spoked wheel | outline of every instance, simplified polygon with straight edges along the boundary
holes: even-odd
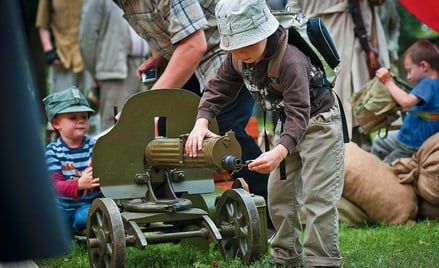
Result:
[[[88,216],[89,218],[87,224],[87,243],[90,266],[100,268],[107,268],[124,267],[125,259],[125,253],[126,245],[124,228],[123,223],[119,209],[114,201],[110,198],[96,198],[91,205]]]
[[[249,262],[257,259],[260,255],[260,229],[258,212],[255,204],[249,193],[240,188],[226,190],[220,198],[216,205],[216,219],[217,225],[221,231],[222,239],[219,244],[223,254],[226,258],[239,258],[245,262]]]

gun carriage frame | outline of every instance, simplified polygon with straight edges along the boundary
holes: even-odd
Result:
[[[93,175],[101,179],[101,189],[105,197],[94,200],[91,206],[86,231],[89,260],[92,267],[124,267],[126,247],[131,246],[144,250],[148,244],[172,242],[177,243],[184,242],[207,250],[209,243],[214,243],[226,258],[240,258],[246,262],[256,259],[267,252],[265,201],[262,197],[253,195],[240,188],[224,190],[216,188],[212,177],[213,172],[225,170],[232,172],[241,168],[241,149],[232,131],[223,136],[205,139],[202,150],[197,158],[189,158],[183,148],[188,135],[193,126],[199,100],[198,96],[188,91],[179,89],[164,89],[144,92],[133,95],[125,104],[119,120],[112,129],[97,140],[93,153]],[[215,120],[210,127],[213,131],[218,131]],[[163,127],[157,128],[157,118]]]

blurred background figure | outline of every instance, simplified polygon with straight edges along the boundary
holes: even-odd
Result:
[[[79,31],[83,1],[44,0],[40,0],[38,4],[37,14],[35,24],[38,29],[46,63],[49,65],[47,80],[48,88],[48,93],[60,91],[74,85],[84,91],[92,86],[92,77],[85,69],[79,47]],[[98,116],[94,116],[90,118],[91,127],[89,132],[92,134],[100,131],[99,120]],[[48,123],[47,143],[54,139],[53,130]]]
[[[397,10],[396,4],[396,0],[387,0],[378,8],[379,12],[379,16],[383,27],[384,33],[386,37],[389,54],[390,59],[391,63],[397,62],[399,58],[398,54],[400,46],[399,47],[400,25],[400,17]]]
[[[136,77],[136,69],[140,65],[150,56],[150,50],[145,40],[138,36],[123,17],[123,11],[111,0],[84,0],[79,36],[79,43],[80,49],[86,70],[91,74],[94,79],[94,87],[97,91],[98,95],[97,105],[93,108],[97,109],[101,119],[100,126],[103,131],[114,125],[115,110],[121,110],[125,102],[130,96],[148,88]]]

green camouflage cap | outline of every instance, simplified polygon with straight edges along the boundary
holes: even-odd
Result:
[[[43,101],[45,105],[45,110],[48,119],[51,123],[55,115],[63,113],[78,112],[85,112],[94,113],[95,111],[90,107],[88,102],[81,92],[76,86],[72,86],[62,91],[53,93],[44,98]]]

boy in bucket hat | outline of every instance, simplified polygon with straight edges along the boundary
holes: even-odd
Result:
[[[340,108],[332,88],[325,83],[317,89],[314,82],[324,78],[322,70],[312,65],[310,59],[296,47],[287,43],[287,32],[271,13],[264,0],[220,0],[216,7],[215,13],[221,38],[221,48],[229,52],[218,72],[208,83],[201,98],[195,124],[188,138],[185,148],[190,157],[196,157],[204,138],[215,136],[208,128],[210,122],[224,105],[232,101],[242,88],[247,88],[263,111],[277,111],[280,118],[276,127],[275,146],[270,150],[263,153],[248,165],[248,169],[261,173],[270,173],[268,188],[268,205],[270,216],[277,233],[271,240],[271,251],[270,264],[285,267],[310,267],[321,266],[340,267],[342,263],[339,246],[338,231],[339,224],[337,206],[342,193],[344,177],[344,144]],[[266,76],[269,62],[279,53],[281,45],[287,46],[279,68],[279,81],[274,82]],[[300,217],[300,209],[303,205],[307,212],[306,225],[303,242],[300,238],[302,227]],[[273,88],[272,83],[281,84],[280,91]]]
[[[65,221],[69,228],[75,231],[83,230],[86,226],[88,212],[90,205],[94,198],[101,196],[99,185],[99,178],[94,178],[92,173],[91,158],[95,141],[86,135],[89,128],[89,116],[94,112],[81,92],[75,85],[62,91],[53,93],[43,99],[47,116],[54,129],[59,132],[59,138],[47,145],[45,153],[47,166],[57,194],[57,207],[62,210]]]

